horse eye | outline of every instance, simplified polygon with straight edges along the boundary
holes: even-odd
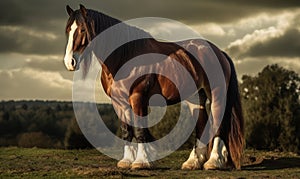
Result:
[[[85,32],[85,29],[81,29],[80,32],[83,33]]]

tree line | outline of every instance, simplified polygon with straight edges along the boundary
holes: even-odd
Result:
[[[241,78],[240,89],[245,120],[245,133],[246,147],[255,149],[288,151],[300,153],[300,78],[298,74],[293,71],[283,68],[277,65],[269,65],[255,76],[245,75]],[[74,114],[72,102],[44,101],[2,101],[0,104],[0,146],[38,147],[45,148],[63,148],[67,149],[82,148],[89,148],[93,147],[84,136],[78,125]],[[184,108],[183,112],[187,119],[191,117],[186,106],[181,106],[184,104],[176,104],[178,105],[168,106],[166,112],[161,121],[150,129],[153,134],[156,138],[160,138],[166,135],[173,129],[177,122],[180,112],[180,108]],[[111,104],[95,104],[102,119],[111,132],[120,137],[120,122]],[[192,147],[195,139],[194,131],[191,136],[181,148]],[[81,111],[88,116],[89,111]]]

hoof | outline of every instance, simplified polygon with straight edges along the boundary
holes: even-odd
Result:
[[[201,166],[200,166],[198,161],[193,160],[189,160],[185,162],[182,164],[182,165],[181,169],[184,170],[194,170],[201,169]]]
[[[212,163],[208,163],[208,162],[203,165],[204,170],[217,170],[220,168]]]
[[[130,162],[126,160],[122,160],[117,163],[117,167],[123,169],[130,169],[131,167],[131,162]]]
[[[203,166],[204,170],[223,170],[227,169],[226,166],[226,164],[222,162],[219,161],[219,162],[215,160],[210,160],[206,162]]]
[[[134,162],[133,164],[132,162],[131,169],[133,170],[137,170],[148,169],[152,169],[153,167],[153,165],[152,164],[148,162],[140,163]]]
[[[227,150],[225,145],[223,141],[220,137],[216,137],[214,140],[213,147],[210,158],[209,159],[203,166],[204,169],[207,170],[223,170],[228,169],[227,164],[228,151]]]
[[[201,169],[202,165],[207,161],[205,154],[206,156],[207,148],[205,147],[203,148],[193,148],[193,149],[190,154],[189,158],[183,163],[181,169],[184,170],[194,170]]]

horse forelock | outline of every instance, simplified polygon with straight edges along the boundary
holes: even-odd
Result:
[[[66,30],[67,35],[71,29],[71,27],[75,20],[77,22],[79,20],[78,15],[79,17],[78,12],[80,11],[77,10],[75,11],[74,12],[74,13],[70,15],[70,16],[67,22],[66,29]]]

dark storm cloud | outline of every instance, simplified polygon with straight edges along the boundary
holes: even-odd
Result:
[[[286,31],[284,35],[281,36],[276,38],[270,39],[267,41],[262,43],[258,43],[252,46],[244,55],[246,56],[259,57],[267,56],[288,57],[299,57],[300,55],[300,32],[296,29],[291,29],[287,31]]]
[[[296,0],[290,0],[286,1],[280,0],[260,0],[243,1],[241,0],[217,0],[213,1],[209,0],[189,0],[185,1],[179,0],[154,0],[150,1],[142,0],[124,0],[94,1],[90,0],[82,1],[76,0],[72,1],[62,0],[45,1],[37,0],[1,0],[0,5],[1,9],[0,14],[1,15],[0,24],[36,25],[36,23],[43,25],[45,27],[50,27],[53,20],[65,20],[67,17],[65,10],[65,5],[69,4],[74,8],[78,9],[78,4],[82,3],[89,8],[95,9],[117,17],[123,19],[145,16],[159,16],[190,21],[212,21],[216,22],[225,21],[229,21],[243,17],[243,16],[253,14],[257,12],[275,8],[275,9],[299,7],[300,5],[300,1]]]
[[[295,7],[300,6],[300,1],[296,0],[253,0],[249,1],[239,0],[226,0],[226,3],[239,4],[241,5],[239,6],[247,6],[251,7],[251,6],[263,8],[284,8]],[[225,1],[219,0],[217,1],[220,3]]]
[[[87,8],[95,9],[122,20],[133,18],[148,16],[164,17],[182,21],[182,22],[192,24],[209,22],[222,23],[231,22],[256,13],[270,11],[274,9],[292,8],[300,6],[300,1],[292,0],[287,1],[277,0],[270,1],[266,0],[261,1],[257,0],[247,2],[240,0],[217,0],[213,1],[209,0],[189,0],[185,1],[179,0],[154,0],[150,1],[142,0],[112,0],[100,1],[88,0],[84,1],[74,0],[73,1],[63,0],[44,1],[38,0],[1,0],[0,5],[1,9],[0,14],[0,26],[19,26],[32,29],[38,32],[51,32],[59,38],[52,40],[33,37],[20,32],[15,34],[11,32],[1,32],[0,37],[0,52],[12,52],[42,54],[61,54],[66,42],[64,31],[66,21],[68,17],[64,7],[68,4],[77,9],[80,3],[84,4]]]
[[[0,53],[6,53],[13,52],[27,54],[52,54],[63,53],[64,47],[64,45],[61,40],[66,38],[64,36],[60,35],[61,36],[56,36],[53,34],[51,34],[55,37],[48,37],[46,36],[46,32],[43,32],[31,30],[31,34],[28,33],[28,29],[20,27],[17,27],[17,29],[11,28],[0,28]]]

